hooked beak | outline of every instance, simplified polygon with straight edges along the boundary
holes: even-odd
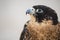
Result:
[[[34,14],[35,10],[31,9],[29,9],[26,11],[26,15],[29,14]]]

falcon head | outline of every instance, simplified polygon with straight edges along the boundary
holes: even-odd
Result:
[[[35,21],[39,23],[43,22],[41,21],[43,20],[47,20],[45,21],[51,20],[53,25],[56,25],[58,23],[58,19],[57,14],[55,11],[56,10],[54,10],[49,7],[42,5],[37,5],[33,6],[33,9],[28,9],[26,12],[26,14],[32,15],[36,20]]]

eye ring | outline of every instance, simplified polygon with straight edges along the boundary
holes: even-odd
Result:
[[[39,13],[43,13],[43,10],[41,9],[37,9],[36,12]]]

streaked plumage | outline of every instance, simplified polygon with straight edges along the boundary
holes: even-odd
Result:
[[[30,15],[31,19],[24,25],[24,28],[21,34],[20,39],[21,40],[60,40],[60,23],[58,22],[58,18],[56,12],[52,9],[46,6],[42,5],[37,5],[33,6],[34,10],[33,12],[33,9],[31,13],[29,8],[29,11],[28,9],[29,12],[26,12],[26,13]]]

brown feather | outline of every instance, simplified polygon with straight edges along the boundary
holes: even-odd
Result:
[[[29,33],[29,36],[27,32],[26,32],[25,36],[26,40],[56,40],[60,40],[60,23],[59,23],[56,25],[52,25],[52,20],[47,20],[49,21],[44,20],[40,23],[30,20],[30,21],[27,25],[27,27],[26,27]],[[30,38],[29,37],[30,34]],[[29,38],[29,39],[28,39],[28,38]]]

